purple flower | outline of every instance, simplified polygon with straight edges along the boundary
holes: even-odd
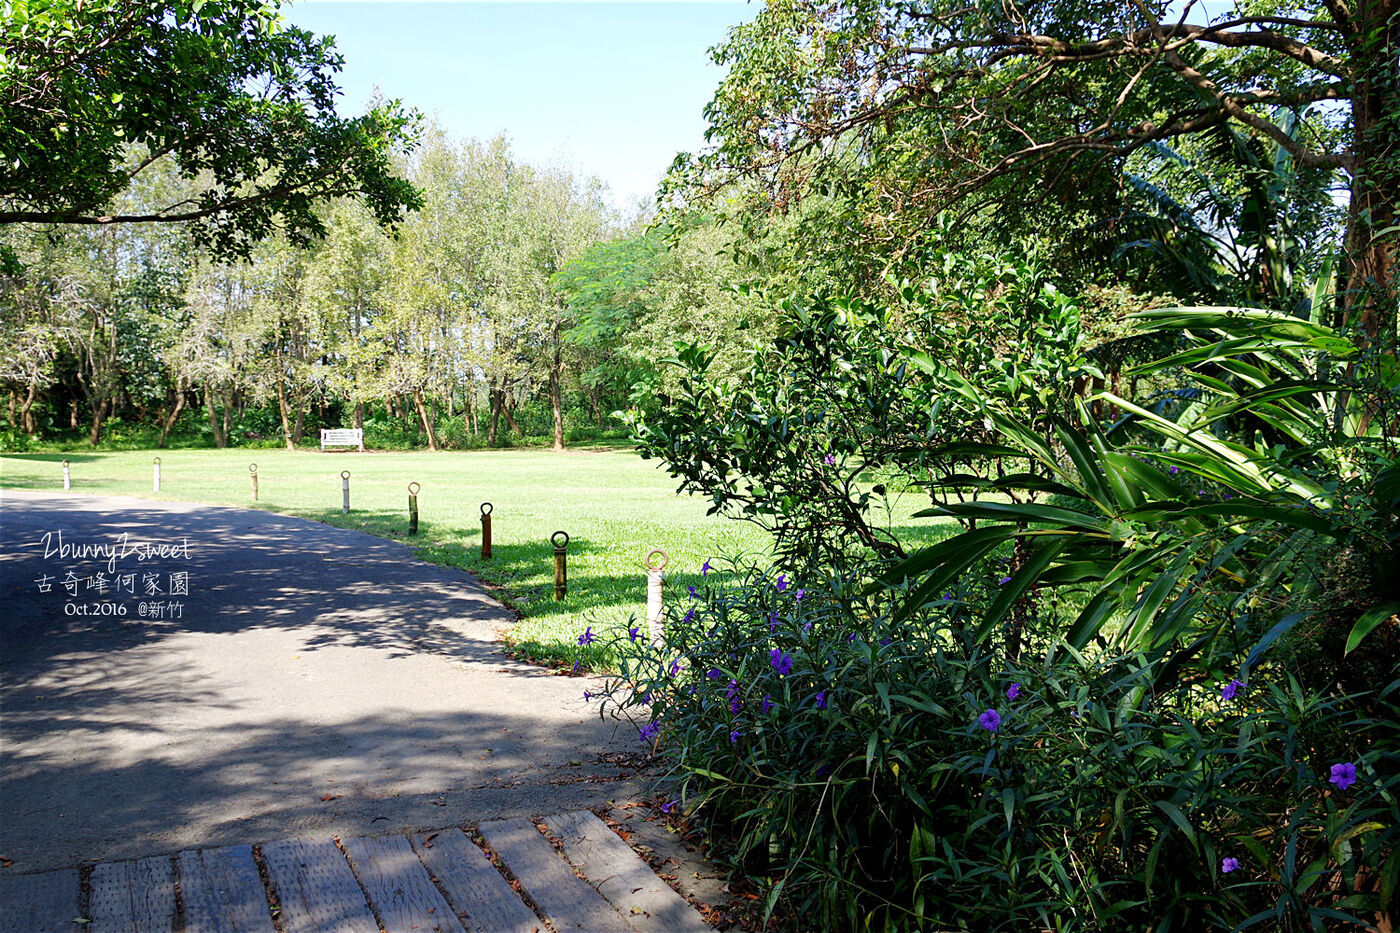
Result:
[[[736,695],[732,695],[730,699],[729,707],[732,714],[738,714],[742,707],[741,699]]]
[[[639,627],[631,627],[629,630],[629,640],[635,642],[640,636]]]
[[[675,800],[671,800],[661,805],[660,809],[664,813],[670,814],[679,801]]]
[[[659,733],[660,730],[659,723],[653,721],[646,724],[639,729],[639,738],[644,743],[649,743],[653,741]]]
[[[1010,582],[1012,578],[1009,576],[1005,576],[999,580],[999,585],[1004,585]]]
[[[815,775],[819,778],[823,778],[829,775],[834,769],[830,764],[822,764],[815,769]]]
[[[691,585],[687,587],[688,596],[692,598],[698,598],[698,594],[695,586]]]
[[[940,597],[940,601],[952,601],[953,597],[951,593],[945,593]]]
[[[722,676],[722,672],[716,668],[711,668],[707,673],[707,678],[712,679],[718,679]]]
[[[1229,873],[1235,871],[1240,867],[1237,859],[1233,857],[1226,857],[1221,860],[1221,873]]]
[[[805,589],[799,588],[796,592],[794,596],[795,600],[800,602],[801,600],[805,598]]]
[[[680,664],[679,659],[674,659],[669,668],[669,674],[673,677],[677,675],[680,668]]]
[[[997,710],[993,709],[988,709],[978,717],[978,721],[981,727],[990,732],[995,732],[1003,720]]]
[[[640,702],[644,705],[650,705],[652,702],[652,694],[648,693],[641,698]]]
[[[779,676],[790,674],[793,664],[792,656],[778,648],[773,648],[770,653],[770,664]]]
[[[1175,475],[1179,473],[1179,467],[1175,465],[1169,466],[1169,474]],[[1226,861],[1230,862],[1234,862],[1234,859],[1227,859]],[[1221,869],[1224,870],[1234,870],[1232,869]]]
[[[1339,790],[1345,790],[1357,781],[1355,764],[1351,762],[1345,762],[1332,765],[1329,781],[1337,786]]]
[[[1227,702],[1234,699],[1240,690],[1245,687],[1244,683],[1237,679],[1233,679],[1222,689],[1221,696],[1221,700]]]
[[[734,730],[729,733],[729,740],[731,744],[736,744],[742,735],[742,732],[738,730]]]
[[[576,674],[578,671],[581,662],[576,660],[573,665],[571,669],[571,674]]]
[[[702,576],[706,576],[711,570],[711,561],[707,558],[701,566],[701,570]]]
[[[597,640],[597,636],[591,631],[591,626],[586,628],[585,632],[578,637],[578,645],[583,646],[589,645]]]
[[[694,621],[696,614],[695,609],[691,607],[687,612],[684,618],[684,623],[690,623]]]
[[[855,632],[851,632],[848,637],[848,642],[853,642],[857,640],[857,635]]]
[[[765,694],[761,704],[762,710],[765,714],[771,711],[775,705],[771,699],[770,694]]]
[[[789,583],[785,575],[780,574],[777,579],[776,584],[776,589],[779,593],[784,591],[788,588]]]
[[[826,708],[828,703],[827,698],[827,691],[823,690],[816,694],[815,701],[815,708],[819,710]]]
[[[827,454],[824,458],[824,463],[829,466],[834,466],[836,462],[836,458],[831,454]]]
[[[880,644],[883,646],[889,646],[892,642],[892,638],[888,636],[885,636],[880,639]]]
[[[769,615],[769,628],[770,634],[774,632],[778,626],[778,614],[774,612]]]
[[[1008,699],[1013,700],[1017,699],[1022,692],[1020,682],[1011,685],[1006,692]]]
[[[585,702],[591,701],[593,694],[588,691],[583,691],[583,698]]]

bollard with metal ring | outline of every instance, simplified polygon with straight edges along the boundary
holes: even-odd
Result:
[[[408,484],[409,496],[409,535],[416,535],[418,531],[419,516],[417,499],[418,493],[422,486],[416,482],[411,482]]]
[[[551,541],[554,547],[555,561],[555,601],[562,601],[567,593],[567,580],[566,551],[570,535],[561,530],[554,533],[551,537]]]
[[[153,462],[153,491],[157,493],[161,492],[161,459],[158,455]]]
[[[494,506],[489,502],[485,502],[480,505],[482,527],[481,550],[480,556],[483,561],[491,558],[491,514]]]
[[[259,483],[256,463],[250,463],[249,467],[251,487],[251,497],[253,501],[257,501],[259,497]]]
[[[349,483],[351,472],[347,470],[341,473],[343,496],[342,514],[348,514],[350,510],[350,487]]]
[[[663,550],[655,549],[648,554],[644,563],[647,573],[648,588],[647,605],[647,621],[649,637],[654,645],[661,645],[664,634],[664,591],[665,581],[663,572],[669,561],[668,555]],[[654,564],[653,560],[659,554],[661,559],[659,564]]]
[[[66,458],[62,462],[62,467],[63,489],[66,491],[71,489],[71,478],[69,462]]]

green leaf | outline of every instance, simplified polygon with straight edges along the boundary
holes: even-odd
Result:
[[[1193,846],[1197,845],[1196,831],[1185,815],[1176,804],[1169,801],[1159,800],[1154,802],[1153,806],[1165,813],[1171,820],[1183,833]]]
[[[1361,616],[1354,625],[1347,639],[1344,654],[1350,654],[1361,642],[1368,635],[1380,625],[1400,612],[1400,601],[1395,601],[1373,608]]]

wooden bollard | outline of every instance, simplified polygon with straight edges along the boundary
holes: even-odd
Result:
[[[421,488],[417,482],[412,482],[408,483],[409,497],[409,535],[416,535],[418,531],[419,515],[417,497],[418,493]]]
[[[654,645],[662,644],[664,635],[664,591],[665,581],[663,572],[669,561],[668,555],[662,550],[656,548],[648,554],[644,565],[647,572],[647,621],[649,637]],[[660,554],[660,564],[655,564],[653,559]]]
[[[153,491],[157,493],[161,492],[161,459],[158,455],[153,462]]]
[[[251,497],[253,501],[259,500],[259,483],[256,463],[250,463],[249,467],[251,488]]]
[[[554,547],[555,561],[555,601],[562,601],[567,593],[567,580],[566,551],[569,539],[568,534],[561,530],[554,533],[551,538]]]
[[[71,489],[71,478],[69,462],[66,458],[62,462],[62,472],[63,488],[66,492]]]
[[[494,506],[489,502],[485,502],[480,505],[482,531],[480,556],[483,561],[491,558],[491,514]]]
[[[343,496],[342,514],[348,514],[350,510],[350,471],[346,470],[341,473]]]

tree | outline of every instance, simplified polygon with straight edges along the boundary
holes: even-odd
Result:
[[[276,0],[7,0],[0,21],[0,138],[5,141],[0,167],[0,224],[27,223],[97,225],[132,223],[189,223],[199,243],[221,257],[246,256],[251,246],[280,228],[294,244],[303,244],[325,232],[316,204],[337,196],[362,196],[381,224],[391,225],[421,201],[416,190],[392,171],[392,150],[413,144],[415,117],[395,102],[380,103],[358,118],[342,118],[334,112],[335,76],[343,63],[330,40],[281,23]],[[134,212],[110,208],[110,202],[164,156],[174,160],[183,178],[198,182],[197,192]],[[133,146],[143,155],[132,163],[126,159]]]
[[[714,57],[730,71],[707,110],[714,149],[698,161],[679,160],[675,182],[703,191],[740,176],[757,180],[776,206],[800,193],[822,191],[834,167],[858,164],[890,213],[930,213],[957,202],[970,214],[991,203],[1025,213],[1035,201],[1070,210],[1103,185],[1101,168],[1149,146],[1232,125],[1283,148],[1298,167],[1337,170],[1347,177],[1350,193],[1346,246],[1349,259],[1342,316],[1357,321],[1371,339],[1394,337],[1397,201],[1400,197],[1400,83],[1393,66],[1400,49],[1400,0],[1327,0],[1319,11],[1270,0],[1250,4],[1243,13],[1200,23],[1198,9],[1157,0],[1032,0],[1020,3],[964,3],[959,0],[779,0],[735,32]],[[1280,109],[1297,115],[1305,131],[1290,135],[1274,117]]]

